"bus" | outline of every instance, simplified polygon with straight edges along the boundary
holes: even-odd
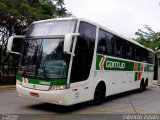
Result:
[[[84,19],[70,17],[72,18],[60,18],[44,20],[33,22],[27,30],[25,36],[11,36],[9,39],[7,48],[8,52],[16,54],[20,56],[19,65],[16,76],[16,89],[19,96],[30,98],[50,103],[66,106],[81,103],[87,101],[92,101],[96,105],[103,103],[104,99],[108,96],[132,90],[137,89],[142,92],[150,85],[153,78],[154,62],[154,52],[148,48],[131,39],[129,39],[110,30],[98,24]],[[15,45],[18,41],[22,45]]]

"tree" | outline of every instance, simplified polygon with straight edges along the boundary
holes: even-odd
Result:
[[[10,34],[14,33],[17,34],[24,34],[26,27],[32,22],[36,20],[52,18],[57,17],[63,16],[62,17],[67,15],[66,10],[64,6],[63,0],[25,0],[1,0],[0,7],[0,26],[9,30]]]
[[[67,11],[64,5],[64,0],[0,0],[0,43],[1,47],[0,52],[1,52],[0,61],[0,70],[4,68],[5,62],[10,59],[8,55],[6,54],[6,50],[8,39],[10,36],[15,34],[18,35],[24,35],[27,28],[33,21],[58,17],[62,17],[70,15],[65,11]],[[13,55],[11,56],[16,56],[14,55]]]
[[[140,29],[134,34],[138,37],[135,39],[135,40],[141,44],[152,49],[152,50],[156,50],[159,46],[160,48],[160,32],[156,32],[151,29],[148,25],[145,25],[145,27],[146,31],[144,31]]]

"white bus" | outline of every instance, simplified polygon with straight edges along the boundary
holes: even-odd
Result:
[[[134,89],[138,89],[142,92],[150,85],[153,78],[154,58],[154,54],[152,50],[145,47],[139,44],[134,40],[128,39],[95,23],[79,18],[59,18],[57,19],[52,19],[33,22],[27,30],[25,36],[11,36],[8,42],[8,51],[20,55],[19,67],[16,76],[16,87],[18,95],[51,103],[67,106],[87,101],[91,101],[95,104],[101,104],[106,96],[129,91]],[[20,47],[15,47],[16,39],[23,43]]]

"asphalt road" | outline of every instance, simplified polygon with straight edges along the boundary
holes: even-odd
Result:
[[[88,102],[68,107],[59,106],[52,104],[46,103],[39,101],[25,98],[21,97],[18,96],[15,89],[0,89],[0,120],[5,120],[8,118],[18,120],[92,120],[99,120],[97,119],[104,120],[123,120],[132,118],[139,119],[147,119],[151,120],[152,118],[156,119],[160,119],[160,87],[156,86],[155,86],[148,89],[144,92],[143,93],[139,93],[136,91],[132,91],[112,96],[106,98],[106,100],[103,104],[98,106],[94,106],[90,105],[90,102]],[[147,115],[150,114],[149,116],[144,116]]]

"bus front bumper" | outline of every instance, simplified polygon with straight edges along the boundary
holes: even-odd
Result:
[[[38,100],[41,101],[42,101],[55,104],[67,106],[71,104],[69,101],[70,101],[69,98],[71,97],[68,97],[68,89],[62,90],[57,90],[43,91],[32,89],[27,88],[22,86],[23,85],[17,84],[16,85],[16,89],[19,96],[25,97]]]

